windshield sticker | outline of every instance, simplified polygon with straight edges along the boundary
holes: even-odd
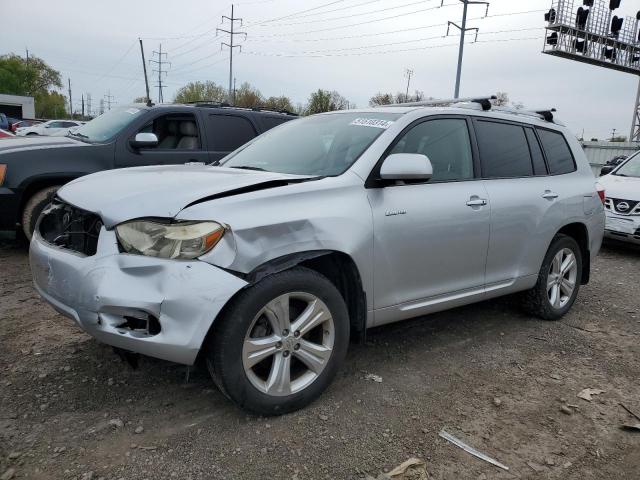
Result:
[[[351,122],[350,125],[363,126],[378,128],[387,129],[395,122],[391,121],[378,119],[364,118],[357,118]]]
[[[139,112],[141,110],[134,108],[130,108],[126,110],[126,112],[132,115],[133,115]]]

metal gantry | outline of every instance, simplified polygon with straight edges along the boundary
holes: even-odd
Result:
[[[620,5],[620,0],[553,0],[550,10],[544,15],[547,23],[543,53],[584,63],[639,76],[639,87],[634,108],[633,121],[630,136],[630,141],[640,141],[640,11],[635,18],[615,15],[615,11]]]

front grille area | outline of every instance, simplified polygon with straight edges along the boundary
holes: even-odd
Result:
[[[636,214],[640,208],[640,201],[627,200],[625,199],[607,198],[606,206],[611,210],[617,213],[625,215]]]
[[[96,254],[99,233],[102,226],[102,222],[99,216],[93,213],[82,210],[63,202],[56,198],[49,206],[44,209],[39,220],[38,231],[44,240],[53,245],[89,256]]]

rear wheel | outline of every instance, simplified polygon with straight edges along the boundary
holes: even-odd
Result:
[[[222,318],[217,320],[213,334],[206,344],[206,362],[215,382],[226,395],[243,409],[262,415],[279,415],[299,409],[316,399],[329,385],[345,357],[349,339],[349,325],[347,309],[342,296],[330,281],[316,272],[305,268],[298,267],[291,270],[271,275],[239,294],[230,304]]]
[[[59,185],[45,188],[37,192],[28,199],[23,210],[22,217],[22,228],[26,239],[30,241],[38,218],[43,210],[51,201],[57,191],[62,186]]]
[[[552,242],[546,255],[539,273],[537,282],[534,288],[524,293],[523,298],[523,305],[528,312],[546,320],[558,320],[567,313],[574,303],[578,293],[582,274],[582,257],[580,247],[574,239],[565,235],[557,235]]]

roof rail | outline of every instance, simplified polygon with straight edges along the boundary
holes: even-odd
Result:
[[[192,105],[201,107],[222,108],[233,108],[251,111],[270,112],[284,114],[294,116],[298,116],[298,114],[284,110],[274,110],[266,108],[258,107],[243,107],[235,106],[225,102],[219,102],[204,100],[198,100],[200,101],[183,102],[187,105]]]
[[[427,100],[423,101],[400,103],[387,105],[380,105],[383,106],[397,107],[440,106],[444,106],[459,103],[465,103],[467,102],[478,103],[482,106],[483,110],[489,110],[491,107],[491,100],[498,99],[494,94],[489,96],[472,97],[451,99]]]
[[[528,116],[539,118],[551,123],[555,123],[560,125],[564,125],[554,118],[555,108],[529,110],[510,107],[494,106],[493,110],[500,112],[511,113],[509,114]]]

